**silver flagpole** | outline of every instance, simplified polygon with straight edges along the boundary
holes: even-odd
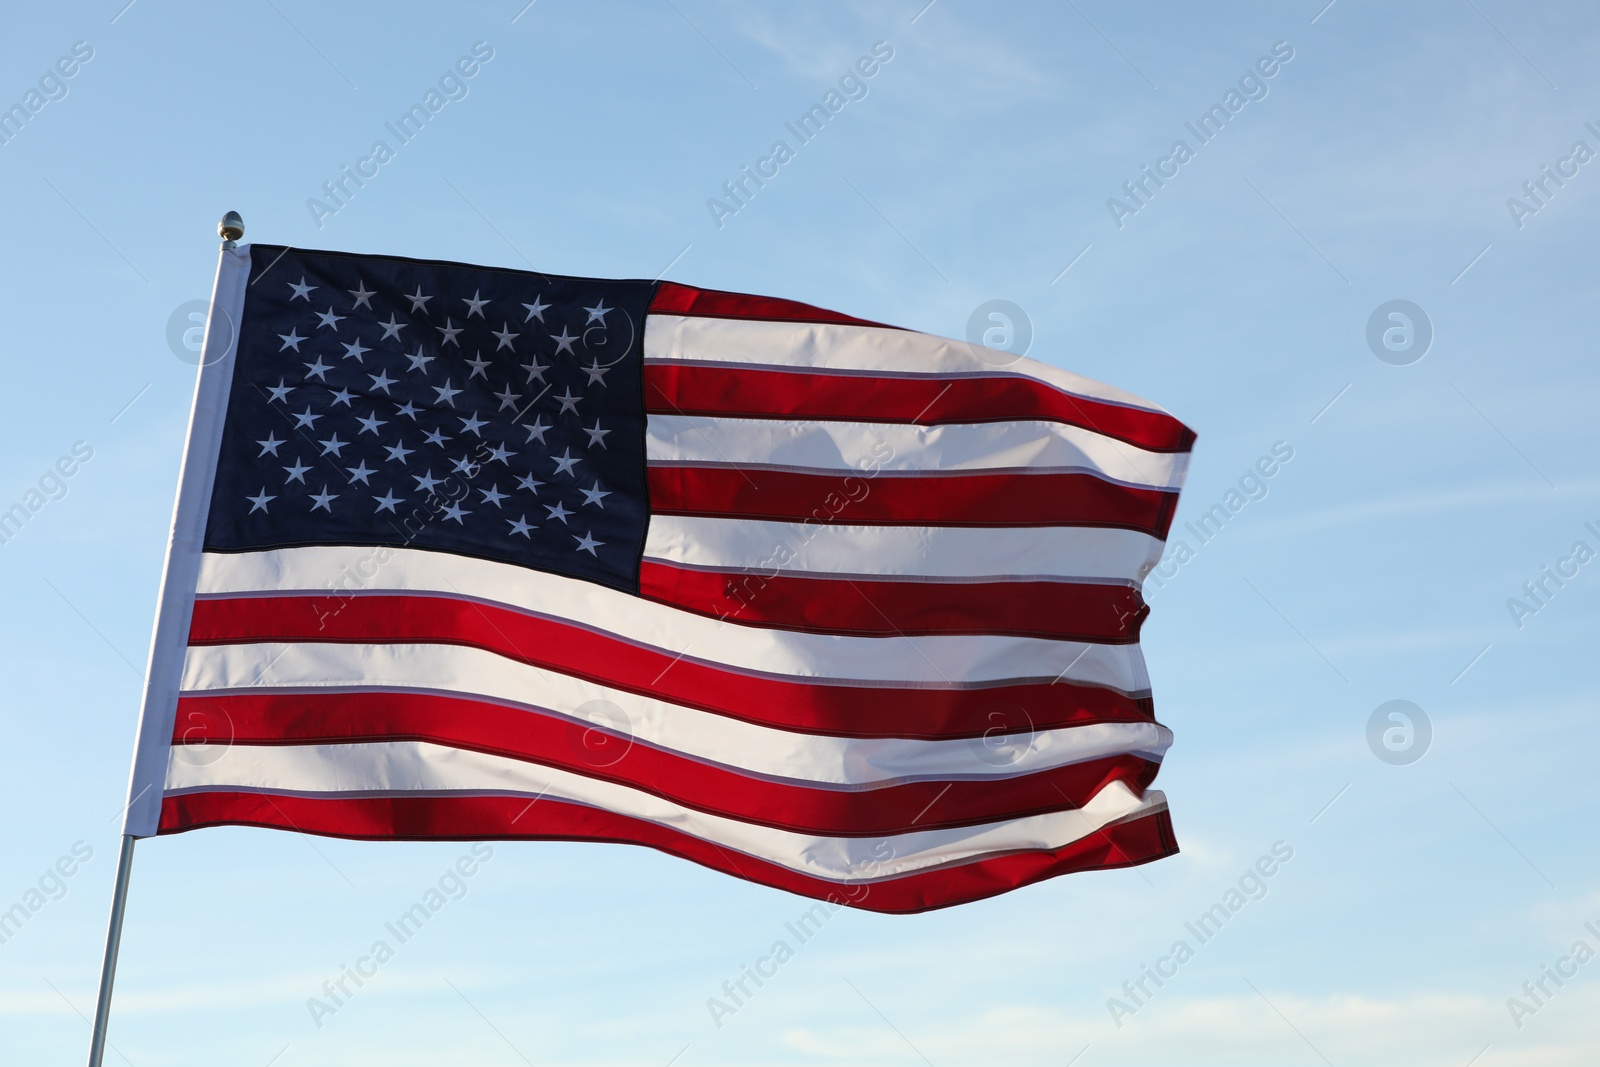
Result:
[[[122,840],[115,880],[115,885],[99,987],[88,1067],[101,1067],[103,1058],[115,970],[127,898],[134,847],[136,837],[124,834]]]
[[[88,1067],[102,1067],[115,974],[126,907],[136,835],[124,833],[122,839],[118,863],[88,1060]],[[244,232],[242,219],[237,212],[229,211],[218,225],[218,234],[223,238],[222,247],[224,255],[237,247],[237,242]],[[143,797],[142,791],[129,802],[130,809]],[[214,292],[212,311],[216,310],[216,296]],[[197,386],[197,406],[200,401],[200,391]],[[152,670],[157,665],[152,653]],[[139,756],[136,751],[136,776]],[[158,611],[158,637],[160,630],[160,620]],[[182,498],[182,488],[180,484],[180,502]]]

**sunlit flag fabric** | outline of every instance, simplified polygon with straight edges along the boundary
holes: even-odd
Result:
[[[1172,737],[1155,720],[1139,644],[1142,578],[1160,557],[1194,434],[1156,406],[1045,364],[785,301],[643,281],[604,281],[436,262],[257,246],[224,251],[175,519],[130,796],[126,832],[140,837],[232,823],[362,839],[569,839],[644,844],[751,881],[871,910],[908,913],[981,898],[1066,872],[1141,864],[1177,850],[1162,793],[1149,788]]]

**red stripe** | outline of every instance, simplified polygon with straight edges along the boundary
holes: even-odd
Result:
[[[1056,850],[1016,852],[874,882],[839,883],[811,877],[755,857],[739,854],[664,826],[591,807],[547,799],[530,806],[523,798],[490,796],[326,799],[233,792],[207,792],[164,797],[159,833],[168,834],[214,825],[250,825],[358,839],[445,840],[521,839],[526,840],[580,840],[644,845],[756,883],[810,897],[882,913],[913,913],[978,900],[1069,872],[1135,866],[1178,852],[1167,810],[1108,826],[1089,837]],[[872,875],[870,865],[863,865],[863,878]]]
[[[1077,426],[1156,452],[1186,452],[1193,446],[1195,434],[1171,415],[1072,395],[1036,379],[1018,375],[995,374],[975,377],[942,377],[935,375],[870,375],[809,370],[781,370],[764,367],[685,365],[675,361],[645,363],[646,412],[656,414],[910,423],[922,425],[1042,419]]]
[[[418,692],[362,692],[354,693],[269,693],[181,698],[173,740],[176,745],[321,744],[394,741],[430,742],[559,768],[644,791],[702,811],[750,823],[821,836],[872,836],[985,823],[1081,806],[1108,784],[1118,780],[1140,795],[1155,777],[1159,763],[1133,754],[1107,757],[1004,779],[912,782],[874,787],[833,788],[764,779],[632,741],[623,731],[609,731],[539,710]],[[974,738],[966,742],[991,759],[1003,761],[1006,751]]]
[[[1151,700],[1103,687],[1045,680],[967,687],[901,687],[867,684],[840,684],[738,672],[634,644],[572,624],[500,607],[440,596],[361,595],[258,597],[196,600],[189,643],[199,645],[281,641],[356,643],[443,643],[481,648],[522,662],[636,693],[777,728],[850,737],[895,737],[935,739],[1052,728],[1094,722],[1153,722]]]
[[[910,476],[861,473],[816,473],[715,466],[679,466],[652,462],[647,469],[652,513],[839,524],[926,525],[983,527],[1038,526],[1122,527],[1165,539],[1177,505],[1178,493],[1121,485],[1085,473],[981,474],[954,472]]]
[[[899,329],[789,300],[690,287],[672,282],[664,282],[659,285],[649,309],[649,313],[716,318],[727,318],[836,324]]]
[[[703,615],[755,626],[855,636],[998,635],[1110,643],[1135,643],[1148,609],[1138,591],[1126,585],[1038,581],[962,582],[893,581],[758,574],[687,569],[647,560],[640,567],[640,596]]]

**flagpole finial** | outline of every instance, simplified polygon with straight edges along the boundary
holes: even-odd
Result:
[[[218,233],[223,239],[222,249],[232,249],[237,247],[237,241],[244,236],[244,226],[242,218],[237,211],[228,211],[222,218],[218,225]]]

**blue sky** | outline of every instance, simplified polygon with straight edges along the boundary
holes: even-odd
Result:
[[[7,330],[0,510],[38,490],[51,498],[0,548],[6,743],[0,747],[0,909],[41,886],[50,897],[0,949],[0,1056],[10,1063],[77,1064],[86,1045],[144,658],[193,378],[181,307],[210,292],[219,214],[237,208],[257,241],[614,277],[655,277],[800,299],[867,318],[960,337],[986,300],[1011,300],[1032,324],[1031,355],[1150,397],[1200,432],[1175,539],[1276,447],[1293,451],[1247,505],[1150,589],[1145,642],[1160,717],[1177,735],[1162,774],[1183,854],[1139,870],[1079,875],[929,916],[834,915],[735,1016],[713,1022],[705,1002],[782,937],[805,903],[640,849],[507,842],[347,1006],[316,1024],[305,1005],[467,850],[466,844],[363,844],[231,828],[144,843],[138,851],[108,1064],[937,1064],[1578,1064],[1592,1061],[1600,962],[1569,959],[1577,940],[1600,951],[1595,706],[1600,559],[1531,602],[1521,588],[1600,539],[1594,253],[1600,162],[1573,159],[1575,141],[1600,151],[1593,9],[1487,0],[1203,5],[893,3],[748,6],[702,0],[580,5],[561,0],[355,9],[293,0],[223,5],[115,1],[11,7],[0,30],[0,105],[53,96],[0,146],[5,218],[0,294]],[[894,54],[815,139],[721,226],[707,204],[880,41]],[[307,206],[480,41],[493,58],[336,213]],[[1278,843],[1293,856],[1151,996],[1123,992]],[[1386,363],[1367,345],[1368,318],[1393,299],[1419,306],[1434,334],[1420,361]],[[1391,699],[1421,707],[1432,733],[1422,758],[1396,765],[1374,755],[1368,720]],[[1186,131],[1279,44],[1292,52],[1208,144]],[[1131,216],[1107,204],[1182,139],[1194,154]],[[1533,204],[1522,189],[1548,166],[1570,174]],[[1577,973],[1527,996],[1546,964]]]

